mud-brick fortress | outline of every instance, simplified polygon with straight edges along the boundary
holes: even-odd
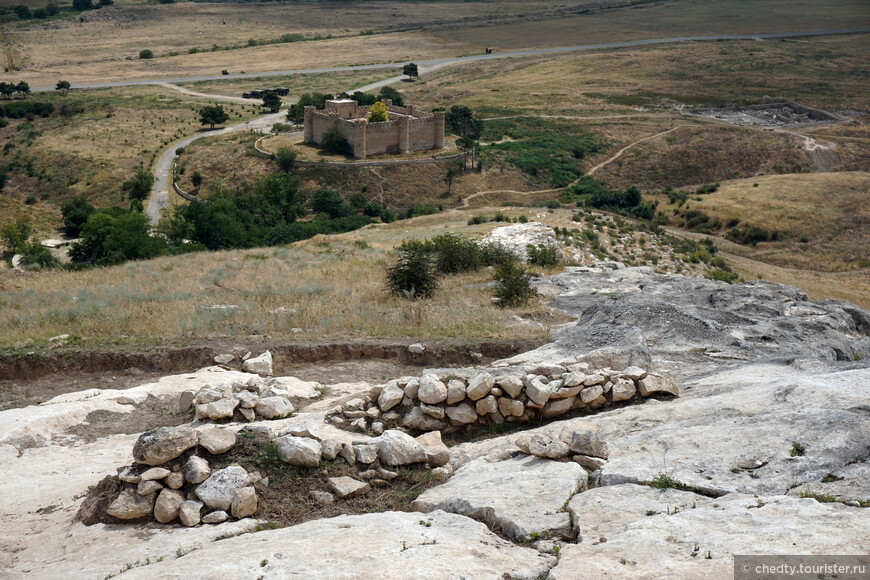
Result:
[[[382,101],[388,106],[388,121],[370,124],[365,118],[368,108],[359,106],[355,100],[345,99],[327,100],[323,110],[318,110],[313,106],[306,106],[304,110],[304,142],[309,143],[321,143],[324,132],[334,128],[349,144],[356,159],[363,159],[368,156],[387,153],[394,154],[421,150],[442,149],[444,145],[445,118],[443,112],[427,113],[419,110],[414,106],[402,107],[394,106],[389,99]]]

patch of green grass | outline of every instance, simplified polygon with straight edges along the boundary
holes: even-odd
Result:
[[[652,487],[663,491],[667,489],[674,489],[682,491],[696,492],[698,487],[681,482],[674,478],[671,474],[662,472],[657,475],[649,484]]]
[[[805,446],[798,442],[793,442],[790,454],[791,457],[803,456],[805,453]]]

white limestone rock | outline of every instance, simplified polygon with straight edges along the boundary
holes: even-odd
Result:
[[[525,410],[525,405],[520,401],[503,397],[498,398],[498,409],[501,414],[506,417],[518,417],[522,416]]]
[[[196,494],[203,503],[210,508],[226,511],[230,506],[234,493],[240,489],[251,485],[250,476],[242,466],[232,465],[215,472],[195,489]]]
[[[192,527],[201,524],[201,510],[204,504],[202,502],[194,500],[186,500],[180,506],[178,516],[182,524],[188,527]]]
[[[161,480],[165,478],[171,474],[170,470],[160,467],[153,467],[140,474],[139,481]]]
[[[662,393],[679,396],[679,390],[674,380],[670,378],[655,374],[649,374],[643,379],[638,381],[637,386],[639,391],[642,396],[647,397],[655,393]]]
[[[184,425],[176,427],[160,427],[143,433],[137,440],[133,449],[133,455],[135,462],[154,466],[163,464],[177,457],[187,450],[196,445],[198,441],[197,434],[190,426]]]
[[[468,385],[466,389],[466,394],[469,399],[476,401],[487,396],[495,385],[495,381],[492,375],[484,371],[479,371],[469,379]]]
[[[123,520],[129,520],[143,518],[152,514],[156,497],[155,493],[145,496],[139,495],[135,489],[128,488],[121,491],[119,497],[114,500],[107,510],[107,514],[113,517]]]
[[[327,480],[329,485],[339,498],[343,499],[364,493],[370,486],[368,484],[347,476],[342,476],[338,477],[331,477]]]
[[[198,484],[203,482],[211,475],[211,471],[206,459],[193,455],[188,459],[183,468],[184,479],[189,483]]]
[[[237,490],[231,500],[230,510],[233,517],[239,519],[252,516],[256,512],[258,504],[258,498],[254,487],[248,486]]]
[[[274,419],[285,418],[295,411],[294,407],[287,398],[278,396],[261,397],[257,403],[255,409],[257,414],[267,419]]]
[[[576,463],[557,462],[529,456],[523,456],[493,463],[477,459],[461,467],[445,484],[426,490],[411,504],[412,509],[425,512],[438,509],[468,516],[486,522],[489,526],[498,528],[516,540],[528,540],[534,532],[565,537],[571,537],[569,514],[560,511],[566,502],[577,492],[587,486],[587,473]]]
[[[452,424],[457,425],[463,425],[476,422],[478,418],[477,414],[474,408],[467,403],[461,403],[460,405],[453,407],[447,407],[445,411]]]
[[[267,350],[262,354],[256,357],[249,358],[242,363],[242,370],[246,372],[255,373],[261,376],[271,376],[273,372],[273,361],[271,352]]]
[[[625,378],[619,378],[613,385],[611,389],[611,397],[613,402],[617,402],[629,400],[636,394],[637,390],[636,386],[633,380]]]
[[[291,435],[286,435],[275,440],[275,444],[283,461],[295,466],[310,467],[315,467],[319,466],[322,454],[322,447],[321,443],[313,439],[305,437],[298,437]]]
[[[432,405],[442,403],[446,400],[448,392],[446,385],[433,374],[425,374],[420,380],[419,388],[417,393],[417,397],[421,402]]]
[[[236,434],[231,430],[222,428],[210,427],[199,431],[198,437],[199,445],[204,448],[212,454],[222,454],[232,449],[236,442]]]
[[[234,412],[240,401],[234,398],[226,398],[204,404],[196,405],[196,412],[198,417],[203,418],[207,418],[213,420],[218,420],[232,417]]]
[[[517,447],[526,454],[539,457],[551,459],[559,459],[563,458],[569,454],[570,450],[569,446],[558,438],[555,438],[543,433],[534,433],[536,434],[520,436],[516,441]]]
[[[148,566],[131,568],[117,577],[126,580],[165,578],[184,578],[194,580],[209,580],[215,578],[304,578],[308,580],[331,580],[348,577],[384,580],[443,580],[465,578],[477,580],[534,580],[545,576],[556,559],[501,539],[481,523],[459,515],[436,512],[424,515],[404,512],[384,512],[314,520],[295,526],[242,535],[206,544],[180,558],[168,558]]]
[[[475,405],[475,410],[478,416],[483,416],[489,415],[498,412],[498,407],[496,397],[490,395],[478,400]]]
[[[375,462],[378,457],[378,444],[360,443],[354,443],[353,446],[355,461],[362,464],[368,465]]]
[[[383,412],[389,411],[401,402],[405,395],[403,390],[395,386],[388,386],[382,390],[378,398],[378,405]]]
[[[220,524],[227,521],[229,519],[229,515],[226,511],[222,510],[216,510],[205,515],[202,519],[202,524]]]
[[[440,430],[445,426],[445,422],[425,413],[420,406],[415,406],[405,416],[402,421],[403,426],[410,429],[415,429],[419,431],[427,431]]]
[[[423,446],[409,435],[397,430],[386,430],[377,440],[378,454],[383,464],[390,466],[399,466],[426,462],[427,458],[427,454]]]
[[[154,517],[160,523],[165,524],[174,520],[178,517],[180,508],[185,499],[185,495],[179,491],[171,489],[163,489],[157,497],[154,509]]]
[[[466,386],[463,380],[456,379],[452,379],[448,381],[447,386],[448,391],[446,401],[446,405],[453,405],[460,402],[466,398]]]
[[[496,383],[502,390],[512,398],[516,399],[522,391],[524,386],[523,381],[520,377],[511,375],[497,379]]]
[[[251,391],[245,390],[241,390],[234,395],[240,402],[240,407],[244,409],[254,409],[259,401],[259,396]]]
[[[431,431],[419,436],[414,439],[424,449],[427,465],[431,467],[439,467],[448,463],[450,458],[449,450],[442,440],[440,431]]]

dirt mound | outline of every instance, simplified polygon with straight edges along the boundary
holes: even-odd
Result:
[[[81,521],[84,525],[89,526],[98,523],[116,523],[119,521],[106,513],[111,504],[117,497],[120,491],[120,482],[117,476],[110,475],[102,479],[97,485],[89,487],[86,495],[75,517],[75,521]]]

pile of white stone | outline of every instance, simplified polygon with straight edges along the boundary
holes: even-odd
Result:
[[[633,366],[617,372],[610,369],[590,370],[587,362],[564,366],[557,364],[536,364],[477,371],[463,379],[456,371],[426,372],[420,377],[402,377],[371,389],[367,395],[355,397],[330,410],[328,420],[336,426],[348,426],[353,430],[378,434],[384,431],[386,425],[399,424],[406,428],[423,432],[438,431],[450,432],[461,427],[477,423],[486,424],[554,418],[572,411],[593,411],[606,406],[644,398],[660,393],[677,396],[680,392],[672,379]]]
[[[332,503],[336,496],[341,499],[364,493],[372,486],[381,487],[389,485],[389,481],[399,476],[392,468],[417,464],[424,465],[432,469],[433,474],[438,477],[446,477],[452,472],[447,464],[450,458],[448,449],[441,439],[441,433],[436,431],[414,437],[400,430],[386,430],[378,437],[358,440],[348,443],[329,438],[322,438],[305,424],[301,423],[290,427],[286,434],[275,439],[276,446],[282,460],[291,465],[302,467],[319,467],[322,461],[342,461],[357,469],[357,478],[346,476],[328,478],[327,482],[335,495],[321,490],[311,490],[312,497],[322,503]]]
[[[215,383],[204,387],[196,391],[186,391],[182,393],[179,404],[179,410],[184,413],[193,405],[197,419],[217,421],[228,419],[251,422],[260,419],[281,419],[289,416],[296,411],[292,402],[293,396],[309,396],[311,392],[322,389],[319,383],[299,380],[293,377],[267,378],[252,375],[246,379],[223,383]]]
[[[121,470],[118,477],[122,484],[120,493],[107,510],[108,515],[121,520],[136,520],[153,516],[158,523],[168,524],[178,519],[187,527],[201,524],[219,524],[231,518],[240,519],[253,515],[257,511],[258,500],[251,475],[241,466],[234,465],[212,472],[207,460],[195,453],[200,447],[213,455],[226,453],[235,445],[236,435],[231,430],[209,427],[197,431],[187,425],[175,427],[161,427],[142,434],[133,447],[134,465]]]

